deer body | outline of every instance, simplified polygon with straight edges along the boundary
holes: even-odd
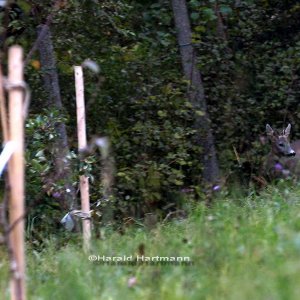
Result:
[[[269,139],[271,143],[271,150],[266,159],[264,165],[264,172],[266,176],[270,179],[293,177],[296,178],[300,178],[300,139],[290,144],[289,140],[289,136],[291,128],[290,123],[285,130],[283,130],[281,134],[277,131],[273,130],[268,123],[266,126],[266,131]]]

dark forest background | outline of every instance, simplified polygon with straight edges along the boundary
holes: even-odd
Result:
[[[184,77],[181,58],[177,38],[171,1],[127,1],[123,0],[85,1],[33,1],[14,1],[1,12],[2,30],[1,34],[2,66],[6,68],[6,49],[16,42],[24,47],[26,57],[36,41],[42,25],[47,24],[51,40],[41,42],[26,62],[25,76],[32,93],[29,115],[26,124],[26,144],[28,225],[35,223],[34,233],[51,230],[78,197],[78,175],[84,173],[90,175],[92,208],[98,213],[99,222],[104,222],[104,212],[115,220],[120,221],[128,217],[142,218],[149,213],[154,213],[159,217],[184,206],[187,198],[205,201],[216,189],[220,193],[228,193],[233,185],[247,192],[249,187],[259,185],[260,167],[268,148],[260,143],[267,122],[278,128],[283,128],[288,123],[292,123],[292,139],[300,138],[300,80],[300,1],[250,0],[231,1],[225,0],[187,1],[192,33],[192,46],[202,78],[203,87],[221,175],[212,186],[207,187],[203,182],[203,147],[194,142],[198,129],[194,124],[195,118],[203,116],[206,112],[193,106],[188,97],[189,81]],[[110,139],[111,149],[109,158],[114,177],[109,198],[104,200],[103,163],[100,153],[95,152],[81,159],[77,149],[75,93],[73,66],[81,64],[89,58],[91,67],[99,66],[100,72],[96,73],[88,68],[84,69],[88,136],[105,136]],[[63,146],[67,153],[69,172],[57,172],[57,143]],[[51,88],[45,78],[57,73],[61,104],[51,98]],[[46,52],[56,58],[52,65],[44,56]],[[65,193],[71,193],[72,201],[66,200]],[[60,134],[65,129],[67,140]],[[66,180],[71,188],[67,189]]]

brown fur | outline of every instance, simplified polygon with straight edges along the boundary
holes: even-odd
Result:
[[[268,137],[271,143],[271,151],[267,156],[263,167],[264,171],[264,175],[271,180],[278,178],[285,178],[290,177],[299,178],[300,172],[300,140],[295,141],[294,143],[290,144],[289,140],[289,136],[291,128],[291,125],[289,124],[286,129],[282,131],[282,133],[272,129],[270,125],[267,124],[266,129]]]

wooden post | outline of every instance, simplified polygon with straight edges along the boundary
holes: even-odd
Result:
[[[4,92],[3,87],[3,76],[1,66],[0,67],[0,105],[1,115],[0,113],[1,119],[1,124],[3,135],[3,143],[5,144],[8,140],[8,131],[7,114],[6,105]]]
[[[16,265],[16,271],[11,281],[11,300],[26,300],[25,279],[25,261],[24,238],[24,130],[23,107],[23,91],[22,87],[23,79],[23,52],[21,46],[13,46],[9,49],[8,60],[8,71],[9,73],[8,78],[10,86],[9,95],[9,140],[15,144],[15,150],[9,163],[10,204],[9,205],[9,219],[12,229],[10,233],[10,240]]]
[[[84,84],[82,66],[74,66],[75,78],[76,97],[77,115],[77,123],[78,143],[78,147],[79,151],[83,149],[87,146],[86,127],[85,113],[84,90]],[[80,178],[81,205],[81,212],[89,214],[90,210],[89,191],[89,184],[88,177],[84,175],[81,175]],[[89,250],[90,246],[91,230],[91,226],[90,219],[83,219],[83,245],[85,251]]]

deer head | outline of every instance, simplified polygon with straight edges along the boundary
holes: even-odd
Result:
[[[277,156],[280,157],[291,157],[296,155],[295,151],[291,148],[289,140],[289,136],[291,128],[291,124],[288,124],[287,128],[280,133],[276,131],[273,130],[269,124],[267,124],[266,127],[266,131],[269,138],[271,142],[272,149],[271,150],[272,154]]]

